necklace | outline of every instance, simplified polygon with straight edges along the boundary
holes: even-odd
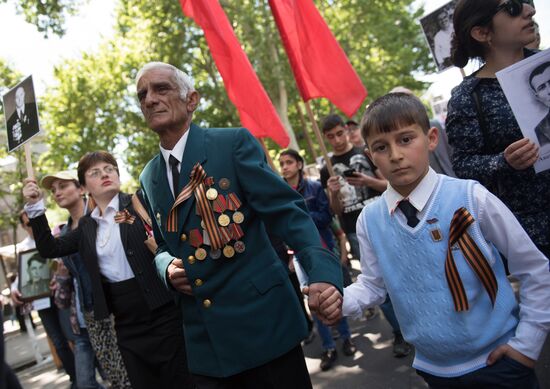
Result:
[[[107,244],[109,241],[112,234],[112,230],[113,224],[109,223],[108,221],[104,220],[104,222],[108,224],[103,228],[98,228],[98,233],[97,240],[100,248],[104,248]]]

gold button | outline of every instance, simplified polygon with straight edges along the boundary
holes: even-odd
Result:
[[[189,265],[190,264],[194,264],[195,262],[195,257],[192,255],[191,254],[188,258]]]
[[[180,240],[183,242],[187,241],[187,236],[184,232],[182,235],[181,233]]]
[[[207,299],[203,300],[203,305],[205,308],[209,308],[212,304],[211,300]]]
[[[198,287],[203,285],[203,281],[200,279],[196,279],[195,282],[195,286],[197,286]]]

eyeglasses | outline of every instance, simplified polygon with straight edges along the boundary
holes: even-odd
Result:
[[[523,5],[525,4],[529,5],[533,7],[533,1],[529,0],[508,0],[503,3],[497,6],[493,15],[495,15],[501,11],[504,10],[512,17],[520,16],[523,10]]]
[[[107,174],[111,174],[114,172],[118,172],[117,168],[111,165],[107,165],[101,169],[100,168],[96,168],[89,170],[85,173],[86,176],[90,178],[99,178],[102,174],[103,173]]]

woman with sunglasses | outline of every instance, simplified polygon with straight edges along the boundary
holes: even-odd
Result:
[[[453,166],[458,176],[478,180],[499,197],[511,209],[531,238],[546,257],[550,256],[550,170],[536,174],[532,166],[539,158],[539,147],[523,135],[504,94],[495,76],[496,72],[517,62],[535,53],[525,47],[536,39],[536,30],[533,18],[535,11],[530,1],[512,0],[459,0],[455,10],[452,58],[455,66],[464,67],[470,59],[478,59],[484,64],[478,71],[467,77],[453,92],[449,102],[446,126],[449,142],[453,148]]]
[[[181,316],[175,308],[173,297],[160,280],[153,263],[154,255],[145,242],[149,236],[146,219],[142,220],[139,213],[139,205],[127,194],[120,192],[120,180],[117,162],[111,154],[103,151],[86,153],[80,160],[77,171],[79,183],[90,194],[96,205],[92,212],[80,218],[77,228],[57,238],[52,237],[45,214],[42,192],[35,181],[27,179],[22,192],[27,202],[25,206],[36,241],[36,246],[42,256],[47,258],[67,256],[78,252],[90,276],[93,301],[94,320],[107,319],[112,312],[114,317],[117,340],[132,388],[191,388],[190,376],[187,369]]]

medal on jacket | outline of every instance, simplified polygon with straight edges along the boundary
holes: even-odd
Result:
[[[216,189],[212,187],[214,181],[213,177],[207,177],[204,181],[205,185],[210,188],[206,191],[206,195],[207,199],[212,201],[216,199],[218,197],[218,193]]]
[[[227,206],[229,210],[234,211],[232,218],[234,223],[241,224],[244,220],[244,214],[238,210],[242,204],[238,197],[235,193],[229,193],[228,196],[227,201],[228,205]]]
[[[224,214],[223,212],[227,209],[227,202],[225,196],[221,194],[219,194],[216,199],[215,199],[213,204],[213,208],[215,212],[220,213],[218,220],[219,225],[225,227],[229,225],[230,221],[230,220],[229,216]]]
[[[202,246],[203,242],[203,237],[199,229],[194,229],[190,231],[189,235],[189,239],[190,245],[196,248],[194,255],[197,259],[201,261],[205,259],[207,255],[206,250],[199,246]]]
[[[245,251],[246,247],[244,243],[240,240],[244,235],[244,233],[241,228],[238,224],[232,223],[234,224],[230,224],[229,229],[231,236],[235,241],[234,246],[233,244],[234,250],[238,253],[242,253]]]

